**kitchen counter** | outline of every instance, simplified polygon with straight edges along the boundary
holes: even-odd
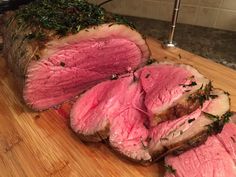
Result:
[[[175,40],[180,48],[184,49],[198,55],[214,60],[215,62],[223,64],[236,70],[236,32],[216,29],[196,26],[183,24],[177,24],[175,36]],[[162,40],[167,38],[170,27],[170,22],[166,22],[162,21],[149,19],[134,17],[126,17],[134,23],[139,31],[145,35],[150,36],[158,40]]]

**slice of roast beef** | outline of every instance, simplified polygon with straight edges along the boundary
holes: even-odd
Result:
[[[165,160],[167,171],[164,177],[222,177],[236,177],[236,166],[231,156],[225,149],[219,141],[214,135],[213,137],[209,137],[207,141],[202,145],[196,148],[190,150],[178,156],[167,156]]]
[[[211,89],[211,85],[209,81],[194,68],[188,65],[181,64],[167,63],[155,63],[139,70],[140,74],[140,78],[144,89],[146,93],[145,102],[148,112],[150,116],[151,125],[155,125],[160,122],[167,120],[175,119],[191,113],[204,103],[204,101],[209,99],[209,94]]]
[[[178,156],[169,155],[165,159],[167,169],[165,177],[187,177],[191,176],[202,177],[236,177],[236,158],[235,154],[236,148],[236,125],[233,123],[227,123],[224,127],[221,133],[213,136],[209,137],[205,143],[198,147],[192,149]]]
[[[166,121],[161,123],[154,127],[150,131],[150,138],[149,149],[150,153],[154,160],[159,159],[169,153],[174,153],[176,154],[181,153],[187,149],[194,147],[200,144],[205,141],[208,136],[217,132],[220,132],[223,126],[225,121],[228,117],[229,104],[229,100],[228,95],[221,90],[217,89],[211,92],[212,95],[215,95],[215,98],[209,100],[204,103],[202,108],[198,108],[197,110],[190,114],[182,117],[178,119]]]
[[[148,144],[147,139],[149,132],[145,125],[148,123],[148,119],[145,113],[145,108],[143,103],[144,93],[139,82],[134,81],[133,76],[129,76],[116,80],[102,82],[86,92],[81,96],[74,105],[71,111],[71,127],[84,141],[99,141],[102,139],[109,138],[109,143],[115,150],[128,157],[136,161],[150,161],[151,157],[147,149]]]
[[[222,132],[221,133],[216,135],[217,138],[221,143],[224,147],[226,151],[230,154],[231,158],[233,159],[235,164],[236,164],[236,124],[234,123],[229,123],[225,125]]]
[[[115,74],[123,74],[128,71],[133,70],[141,66],[149,56],[149,51],[145,41],[139,33],[133,29],[133,26],[121,17],[108,13],[103,9],[95,5],[90,4],[83,0],[79,1],[74,0],[62,1],[50,1],[36,1],[23,7],[15,12],[10,12],[4,15],[4,24],[3,29],[4,39],[4,47],[3,51],[8,64],[20,86],[23,90],[23,96],[27,105],[36,110],[43,110],[59,104],[79,94],[98,83],[108,79]]]

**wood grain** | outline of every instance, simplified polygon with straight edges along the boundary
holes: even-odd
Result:
[[[15,91],[14,79],[9,71],[7,71],[5,63],[0,55],[0,177],[6,177],[11,176],[18,177],[42,177],[47,176],[76,177],[128,177],[132,176],[141,177],[159,177],[163,176],[163,169],[161,165],[157,164],[147,167],[131,162],[120,157],[108,149],[110,148],[101,143],[91,144],[84,144],[76,137],[68,127],[68,119],[58,113],[58,111],[50,110],[40,113],[36,113],[29,110],[21,103]],[[159,43],[151,39],[147,39],[152,52],[153,57],[160,61],[167,60],[190,64],[197,68],[201,72],[213,81],[213,85],[217,87],[222,88],[231,94],[232,110],[236,111],[236,72],[233,70],[182,50],[180,49],[164,50]]]

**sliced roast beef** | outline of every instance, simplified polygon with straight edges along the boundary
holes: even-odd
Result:
[[[147,161],[151,160],[147,147],[148,144],[147,139],[149,132],[145,125],[148,123],[148,119],[145,113],[145,109],[143,103],[144,93],[139,83],[139,82],[134,81],[133,75],[116,80],[110,81],[106,81],[97,85],[82,95],[74,105],[71,112],[71,126],[74,131],[79,134],[82,139],[88,141],[99,141],[102,139],[108,138],[110,144],[115,150],[132,159],[139,161]]]
[[[236,139],[236,125],[233,123],[227,123],[224,127],[221,133],[214,136],[209,137],[205,143],[198,147],[192,149],[178,156],[174,156],[170,155],[165,158],[166,168],[167,166],[167,171],[165,177],[187,177],[191,176],[198,177],[236,177],[236,160],[235,155],[236,145],[235,137]]]
[[[140,70],[140,78],[144,89],[146,93],[145,102],[148,112],[150,116],[151,125],[155,125],[160,122],[167,120],[175,119],[191,113],[192,112],[202,105],[204,101],[209,99],[209,95],[211,88],[210,82],[194,68],[188,65],[169,63],[156,63],[145,67]]]
[[[225,125],[222,132],[221,133],[216,135],[217,138],[221,143],[225,149],[230,155],[232,159],[233,159],[235,164],[236,164],[236,124],[234,123],[229,123]]]
[[[128,71],[133,70],[141,66],[149,56],[149,51],[145,41],[139,33],[133,29],[133,26],[121,17],[106,12],[103,8],[90,4],[83,0],[79,1],[74,0],[62,1],[42,0],[44,1],[36,1],[23,7],[15,12],[10,12],[4,15],[4,24],[3,28],[4,40],[4,54],[9,66],[17,79],[19,84],[23,90],[23,96],[26,103],[32,108],[36,110],[42,110],[59,104],[81,93],[87,89],[102,81],[109,79],[114,74],[123,74]]]
[[[159,124],[151,129],[150,136],[149,150],[151,155],[154,159],[159,159],[165,155],[171,152],[177,154],[182,152],[187,149],[198,145],[206,140],[207,136],[216,132],[220,132],[223,126],[225,121],[229,116],[227,112],[229,109],[229,100],[228,95],[221,90],[216,89],[211,92],[212,95],[215,95],[214,99],[210,99],[203,104],[203,107],[199,108],[195,111],[190,114],[175,120],[170,120]]]
[[[165,159],[167,166],[168,171],[165,176],[166,177],[222,177],[236,177],[236,166],[232,158],[219,141],[216,137],[209,137],[207,141],[202,145],[196,148],[190,150],[178,156],[169,156]]]

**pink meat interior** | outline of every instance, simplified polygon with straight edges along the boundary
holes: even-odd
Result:
[[[165,160],[167,164],[173,167],[176,171],[175,175],[171,173],[167,172],[165,176],[168,177],[180,176],[187,177],[191,176],[204,177],[213,177],[224,176],[231,177],[236,176],[236,157],[235,153],[236,149],[236,125],[233,123],[227,123],[224,127],[221,133],[210,137],[208,139],[205,143],[198,147],[192,149],[178,156],[168,156]]]
[[[218,139],[222,144],[226,150],[231,156],[233,159],[236,165],[236,127],[235,123],[229,123],[225,125],[221,133],[216,135],[216,136]]]
[[[236,176],[235,164],[234,163],[230,155],[215,136],[211,137],[209,137],[207,141],[202,145],[196,148],[194,148],[178,156],[168,156],[165,160],[166,163],[174,169],[175,169],[175,173],[167,172],[165,176],[166,177],[176,177],[174,176],[188,177],[192,176],[197,177],[232,177]]]
[[[169,134],[174,131],[178,128],[181,129],[182,133],[183,133],[189,129],[192,125],[196,119],[197,120],[199,118],[202,112],[202,110],[207,110],[208,106],[210,106],[211,101],[206,101],[203,105],[203,107],[196,110],[190,114],[182,117],[178,119],[166,121],[158,124],[157,126],[153,127],[150,129],[150,133],[149,135],[151,140],[150,143],[150,147],[154,147],[158,142],[162,142],[162,139],[166,137]],[[193,120],[195,120],[194,121],[190,121]]]
[[[119,152],[131,158],[138,160],[150,160],[151,157],[146,149],[147,144],[148,130],[145,126],[148,120],[145,114],[145,109],[143,102],[144,95],[141,86],[138,82],[133,83],[133,77],[129,76],[118,80],[104,82],[97,85],[85,93],[74,105],[71,112],[71,126],[74,131],[80,133],[87,135],[91,135],[102,130],[107,126],[109,129],[109,140],[111,145]]]
[[[68,44],[63,47],[58,48],[57,52],[56,52],[49,57],[33,63],[32,62],[28,70],[28,77],[26,81],[26,86],[24,90],[24,95],[25,101],[35,109],[41,110],[42,109],[46,109],[50,107],[61,103],[77,95],[98,83],[111,77],[112,74],[120,74],[124,73],[129,69],[134,69],[140,64],[142,55],[140,49],[132,42],[125,39],[113,38],[106,38],[104,39],[83,41],[78,43]]]
[[[189,78],[192,76],[191,72],[183,68],[174,66],[175,65],[166,65],[163,64],[159,65],[155,65],[146,67],[142,69],[141,74],[141,81],[146,94],[145,104],[148,110],[151,115],[156,113],[166,105],[170,104],[176,100],[176,99],[180,98],[187,88],[182,86],[184,84],[189,84],[190,82]]]
[[[105,129],[109,124],[109,119],[111,115],[118,111],[121,106],[122,100],[125,94],[125,90],[127,89],[127,85],[130,84],[130,79],[128,76],[127,78],[111,81],[106,81],[99,84],[95,86],[83,94],[76,102],[72,108],[71,113],[71,126],[74,131],[80,133],[87,135],[91,135],[95,133]]]
[[[111,124],[110,131],[110,136],[109,138],[111,145],[127,156],[137,160],[150,160],[151,158],[147,150],[148,143],[147,139],[149,132],[145,126],[148,122],[148,119],[145,113],[146,109],[143,103],[144,95],[140,84],[136,82],[129,85],[125,92],[122,103],[118,110],[115,112],[113,112],[113,116],[111,116],[110,123]]]

